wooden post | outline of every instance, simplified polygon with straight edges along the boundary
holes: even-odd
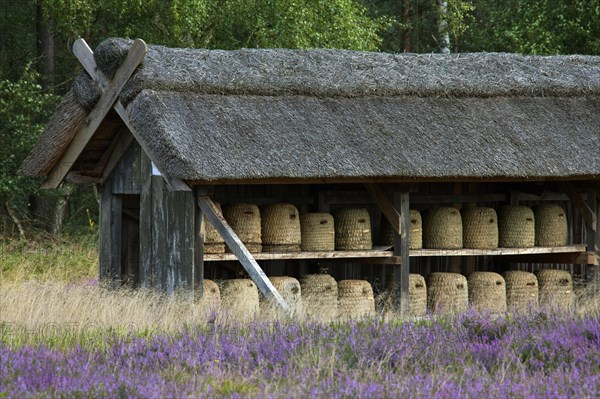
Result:
[[[121,226],[122,221],[121,208],[121,199],[113,194],[111,188],[111,184],[104,184],[101,189],[100,220],[99,243],[99,276],[102,281],[107,283],[112,287],[116,287],[120,285],[121,264]]]
[[[223,217],[219,214],[215,204],[210,197],[203,195],[198,195],[197,200],[199,206],[216,229],[243,266],[264,296],[270,301],[277,305],[287,313],[290,313],[290,308],[270,281],[249,251]]]
[[[194,221],[194,266],[195,270],[194,274],[195,278],[194,285],[195,283],[195,292],[198,298],[202,298],[204,294],[204,252],[205,230],[205,222],[204,213],[200,207],[195,206]]]
[[[400,209],[400,214],[399,225],[401,233],[394,236],[394,255],[400,257],[401,261],[400,265],[394,265],[393,274],[392,297],[395,310],[399,312],[402,318],[408,317],[409,312],[409,299],[408,295],[409,283],[410,261],[409,254],[410,211],[409,204],[409,192],[395,193],[393,203],[396,209]]]
[[[596,249],[596,245],[598,241],[598,236],[600,236],[595,225],[590,223],[586,223],[586,232],[587,240],[586,238],[587,250],[588,252],[597,253]],[[599,266],[593,265],[587,265],[586,268],[587,273],[586,280],[592,284],[593,290],[596,294],[600,289],[600,280]],[[592,215],[592,219],[594,222],[597,220],[596,216],[598,212],[598,203],[596,197],[596,192],[592,189],[587,189],[587,204]]]

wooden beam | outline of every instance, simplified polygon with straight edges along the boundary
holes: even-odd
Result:
[[[118,98],[114,105],[114,109],[119,115],[131,133],[147,155],[160,172],[168,186],[169,190],[174,191],[191,191],[190,187],[180,179],[170,176],[160,165],[156,160],[156,157],[153,155],[144,139],[138,133],[131,123],[124,107]],[[109,82],[105,75],[98,69],[91,49],[87,44],[84,39],[81,38],[76,40],[73,46],[73,52],[84,68],[101,89],[107,88]]]
[[[86,120],[86,124],[79,130],[75,136],[59,162],[53,169],[42,185],[43,189],[56,188],[60,184],[75,162],[115,102],[121,90],[142,60],[146,53],[147,49],[146,45],[143,40],[138,39],[133,42],[125,59],[116,72],[113,80],[109,82],[99,101],[91,111]]]
[[[409,298],[408,294],[409,284],[410,260],[409,259],[410,254],[409,245],[410,223],[409,192],[403,192],[394,194],[394,204],[396,209],[400,209],[400,229],[399,227],[400,234],[395,234],[394,241],[394,255],[400,257],[400,265],[394,267],[393,271],[392,300],[395,309],[399,311],[402,318],[409,316]]]
[[[597,220],[596,213],[585,200],[581,193],[577,191],[571,183],[567,182],[561,182],[560,185],[563,191],[567,194],[569,198],[578,208],[581,212],[583,217],[587,224],[590,229],[595,232],[597,231]],[[588,197],[591,195],[588,193]]]
[[[268,300],[272,301],[286,312],[290,312],[290,308],[277,290],[273,285],[245,246],[234,231],[219,213],[217,207],[210,197],[199,195],[197,198],[198,205],[205,214],[207,218],[214,226],[248,273],[259,289]]]
[[[386,195],[384,191],[376,184],[364,184],[367,190],[382,212],[393,228],[396,234],[401,234],[400,215],[396,209],[393,204]]]

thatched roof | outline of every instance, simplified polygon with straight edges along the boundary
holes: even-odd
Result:
[[[221,51],[173,49],[150,45],[144,63],[126,85],[121,96],[134,126],[162,168],[171,175],[186,180],[209,182],[311,180],[325,181],[347,180],[506,179],[600,178],[600,70],[600,56],[560,56],[546,57],[488,53],[447,55],[398,55],[332,50],[254,50]],[[94,52],[98,65],[109,77],[127,52],[128,41],[112,40],[103,42]],[[78,95],[88,108],[91,90]],[[77,93],[85,87],[86,79],[78,79]],[[30,157],[43,158],[44,154],[34,152]],[[40,172],[24,167],[25,173]],[[48,126],[54,131],[61,126]]]

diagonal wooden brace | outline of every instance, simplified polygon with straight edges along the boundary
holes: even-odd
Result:
[[[136,39],[133,43],[124,61],[116,72],[113,80],[108,83],[100,99],[88,116],[86,123],[77,133],[59,162],[50,173],[42,185],[42,188],[56,188],[63,180],[109,111],[111,109],[123,87],[145,56],[147,49],[145,42],[140,39]]]
[[[115,110],[128,128],[131,133],[147,155],[160,172],[163,178],[171,191],[191,191],[190,187],[180,179],[170,176],[159,164],[146,143],[130,122],[127,112],[118,98],[114,104]],[[95,61],[93,52],[84,39],[80,38],[73,43],[73,53],[94,81],[102,91],[106,91],[110,82],[98,67]],[[103,181],[108,177],[116,165],[116,162],[109,162],[107,167],[103,172]],[[120,148],[114,153],[114,158],[120,159],[126,149]]]
[[[213,225],[240,262],[265,297],[276,304],[287,313],[290,313],[290,308],[277,290],[270,281],[252,255],[245,246],[234,231],[219,213],[215,204],[209,196],[199,195],[197,199],[198,205],[205,214],[207,218]]]
[[[591,208],[583,197],[580,192],[576,191],[572,184],[567,182],[561,182],[560,185],[561,189],[565,192],[571,201],[578,207],[581,212],[584,219],[592,231],[597,232],[597,216],[595,211]]]
[[[397,234],[401,234],[400,214],[386,195],[380,187],[376,184],[365,184],[365,187],[382,212],[386,218],[390,223]]]

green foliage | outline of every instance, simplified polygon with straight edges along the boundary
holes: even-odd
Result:
[[[0,199],[3,204],[7,202],[14,206],[22,205],[27,199],[29,195],[36,192],[39,183],[37,180],[17,175],[18,168],[31,149],[58,100],[57,96],[43,92],[41,87],[37,82],[38,76],[28,64],[18,81],[0,80],[0,141],[2,145],[0,149]]]

